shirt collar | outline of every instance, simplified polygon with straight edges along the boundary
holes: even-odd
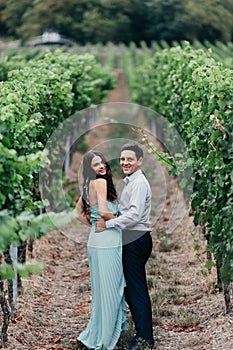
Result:
[[[130,175],[125,177],[123,180],[126,185],[130,182],[132,182],[138,175],[142,174],[142,172],[140,168],[139,170],[138,170]]]

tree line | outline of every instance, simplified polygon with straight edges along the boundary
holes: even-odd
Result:
[[[131,40],[138,44],[142,39],[149,43],[153,40],[166,40],[169,44],[173,41],[187,40],[191,42],[195,40],[213,42],[217,40],[224,42],[233,41],[233,2],[229,0],[149,0],[145,2],[140,0],[39,0],[35,1],[27,0],[0,0],[0,37],[18,39],[24,42],[34,36],[41,35],[46,29],[52,29],[80,44],[101,42],[105,43],[109,41],[116,43],[122,42],[128,44]]]

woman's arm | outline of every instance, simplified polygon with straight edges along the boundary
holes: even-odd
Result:
[[[107,183],[105,179],[100,178],[95,180],[95,188],[97,196],[97,200],[99,211],[100,216],[105,220],[107,220],[115,218],[115,216],[108,210],[107,203]]]
[[[90,222],[84,214],[82,210],[82,197],[81,195],[77,203],[76,204],[75,209],[77,210],[78,214],[78,219],[80,222],[89,226],[91,226]]]

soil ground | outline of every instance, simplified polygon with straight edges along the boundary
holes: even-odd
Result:
[[[204,248],[205,243],[199,229],[193,226],[193,218],[189,211],[184,209],[184,200],[176,179],[165,175],[167,193],[162,206],[154,204],[153,213],[157,219],[152,232],[153,244],[153,251],[147,265],[148,282],[153,308],[154,333],[158,350],[233,350],[232,318],[225,313],[223,294],[218,292],[216,285],[216,272],[213,268],[210,274],[203,266],[206,259]],[[52,231],[46,236],[35,242],[34,247],[34,258],[45,265],[42,273],[33,275],[30,279],[23,279],[23,294],[17,299],[17,318],[10,323],[8,334],[9,338],[7,350],[40,350],[51,349],[64,350],[76,348],[76,338],[87,324],[91,310],[91,295],[86,246],[89,231],[75,219],[72,223],[56,231]],[[111,102],[119,101],[129,93],[125,89],[123,74],[119,74],[119,84],[117,89],[111,93]],[[149,174],[153,180],[152,189],[158,198],[162,197],[162,188],[156,178],[157,167],[154,174]],[[126,335],[129,339],[133,332],[132,322],[128,313],[130,329]],[[170,221],[174,223],[173,230],[168,229]]]

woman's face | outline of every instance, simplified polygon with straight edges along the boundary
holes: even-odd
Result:
[[[103,161],[100,156],[94,156],[91,162],[91,167],[93,170],[97,175],[106,175],[106,165]]]

